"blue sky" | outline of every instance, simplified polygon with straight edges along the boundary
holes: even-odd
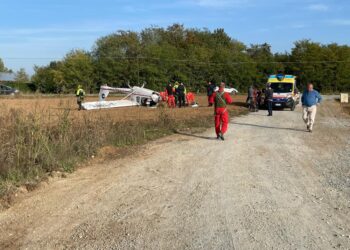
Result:
[[[174,0],[170,1],[152,0],[145,1],[139,0],[101,0],[97,1],[87,0],[0,0],[0,56],[5,62],[6,66],[15,70],[24,67],[29,73],[33,73],[33,65],[45,65],[51,60],[61,59],[70,50],[76,48],[90,50],[97,38],[111,33],[118,30],[132,30],[139,31],[145,27],[154,26],[165,27],[175,22],[190,27],[215,29],[224,28],[229,35],[247,44],[269,42],[275,52],[289,51],[294,41],[307,38],[323,43],[336,42],[342,44],[350,44],[350,0],[344,0],[214,0]]]

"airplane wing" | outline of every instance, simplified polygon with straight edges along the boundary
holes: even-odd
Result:
[[[107,101],[89,102],[83,103],[82,106],[84,110],[93,110],[106,109],[115,108],[130,107],[139,106],[139,104],[135,102],[128,100],[119,100],[115,101]]]
[[[225,92],[230,94],[237,93],[238,93],[238,90],[234,88],[225,88],[224,90]],[[219,87],[216,87],[215,90],[216,93],[219,89]]]

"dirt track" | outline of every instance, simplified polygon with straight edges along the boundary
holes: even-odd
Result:
[[[213,130],[200,135],[176,135],[156,141],[139,150],[136,155],[82,169],[66,178],[55,181],[49,185],[25,196],[23,200],[0,214],[0,248],[57,249],[73,248],[88,249],[333,249],[350,249],[350,119],[340,114],[338,104],[327,102],[321,106],[314,134],[306,133],[301,118],[300,107],[296,112],[284,111],[276,112],[273,118],[265,117],[265,111],[233,119],[225,142],[213,140]]]

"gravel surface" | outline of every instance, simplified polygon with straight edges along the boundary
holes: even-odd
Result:
[[[340,113],[339,104],[327,100],[320,108],[313,134],[307,133],[301,118],[301,107],[294,111],[277,111],[271,119],[264,111],[232,119],[225,143],[214,139],[213,130],[197,135],[184,133],[168,137],[151,143],[137,151],[133,156],[93,165],[79,170],[66,178],[57,180],[42,188],[27,194],[12,207],[0,214],[0,249],[213,249],[350,249],[350,118]]]

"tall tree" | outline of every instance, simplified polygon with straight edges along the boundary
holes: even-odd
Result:
[[[350,89],[350,47],[334,44],[324,45],[307,40],[297,41],[290,53],[283,53],[273,54],[270,44],[265,43],[248,46],[230,37],[222,28],[211,31],[207,29],[189,29],[180,24],[174,24],[166,28],[150,27],[139,32],[121,31],[100,38],[96,42],[91,52],[77,50],[69,52],[62,61],[53,62],[44,67],[36,68],[36,72],[33,78],[42,91],[72,91],[77,84],[81,84],[90,91],[103,84],[108,84],[114,86],[122,86],[129,82],[135,84],[148,83],[148,87],[157,90],[163,89],[166,83],[170,81],[183,81],[189,89],[196,90],[205,88],[204,82],[211,80],[216,82],[224,81],[243,91],[254,82],[264,85],[269,75],[281,70],[288,74],[293,74],[297,76],[301,87],[310,81],[315,83],[315,87],[324,91],[337,91]]]
[[[29,77],[24,68],[22,68],[16,72],[16,74],[15,78],[16,82],[23,83],[28,83],[29,81]]]
[[[5,67],[5,65],[2,59],[0,57],[0,72],[11,72],[13,71]]]
[[[81,50],[73,50],[67,54],[63,60],[62,64],[62,68],[61,70],[63,74],[65,84],[64,85],[64,89],[69,90],[76,89],[77,85],[81,85],[91,93],[95,88],[94,83],[94,69],[92,59],[89,53],[85,51]]]

